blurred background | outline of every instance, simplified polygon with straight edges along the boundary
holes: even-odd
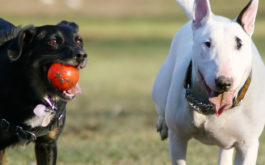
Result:
[[[55,24],[63,20],[74,21],[79,25],[80,33],[85,42],[85,49],[88,54],[88,66],[81,71],[80,84],[84,92],[68,104],[68,113],[66,126],[63,133],[58,142],[58,165],[170,165],[168,150],[168,141],[161,142],[155,127],[157,116],[154,105],[151,99],[151,88],[156,75],[168,52],[173,35],[187,19],[174,0],[0,0],[0,16],[16,25],[25,26],[31,24],[38,26],[46,24]],[[192,140],[188,152],[188,164],[195,165],[210,165],[217,164],[218,147],[209,147]],[[248,2],[248,0],[211,0],[212,10],[217,14],[226,16],[234,19]],[[34,165],[34,158],[33,143],[27,147],[18,147],[7,150],[7,165]],[[261,54],[265,54],[265,2],[260,0],[260,6],[253,38]],[[257,165],[265,165],[265,135],[260,138],[261,144]]]

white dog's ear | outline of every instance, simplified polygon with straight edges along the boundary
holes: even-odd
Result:
[[[254,31],[255,21],[256,16],[258,7],[258,0],[251,0],[248,4],[241,12],[237,18],[236,20],[243,28],[250,37],[252,35]]]
[[[193,14],[193,28],[197,29],[201,27],[207,20],[209,20],[211,14],[211,10],[210,5],[208,0],[196,0],[194,5]]]

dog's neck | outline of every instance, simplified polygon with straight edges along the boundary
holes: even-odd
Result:
[[[203,114],[214,114],[214,106],[208,101],[205,89],[203,89],[201,84],[195,76],[191,76],[196,74],[195,73],[194,71],[195,71],[192,67],[193,65],[191,60],[190,62],[186,72],[186,75],[184,83],[184,88],[186,89],[186,93],[185,96],[189,105],[190,105],[191,109]]]
[[[202,102],[208,102],[208,93],[201,79],[198,75],[199,75],[198,71],[195,66],[195,65],[191,60],[188,67],[186,72],[186,76],[184,84],[185,88],[187,89],[188,84],[189,85],[191,90],[192,90],[193,96],[197,98],[201,98],[199,100]]]

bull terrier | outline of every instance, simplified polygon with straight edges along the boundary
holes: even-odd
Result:
[[[186,165],[186,154],[188,142],[192,137],[205,144],[216,145],[220,147],[219,158],[218,165],[233,165],[233,151],[236,151],[234,162],[237,165],[255,165],[257,157],[259,142],[259,137],[263,130],[265,122],[265,69],[264,64],[251,38],[254,31],[254,25],[258,7],[258,0],[251,0],[247,5],[234,20],[213,14],[208,0],[176,0],[186,14],[190,21],[181,27],[174,37],[171,46],[169,54],[159,71],[152,90],[152,98],[156,105],[156,109],[158,114],[157,129],[160,133],[162,139],[169,137],[169,148],[171,161],[173,165]]]

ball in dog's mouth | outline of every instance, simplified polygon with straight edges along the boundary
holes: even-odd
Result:
[[[74,98],[76,94],[81,93],[81,89],[78,83],[79,77],[79,72],[77,67],[70,65],[59,63],[53,63],[49,68],[47,74],[48,79],[49,81],[55,89],[56,89],[59,96],[64,98],[65,99],[70,100]]]

